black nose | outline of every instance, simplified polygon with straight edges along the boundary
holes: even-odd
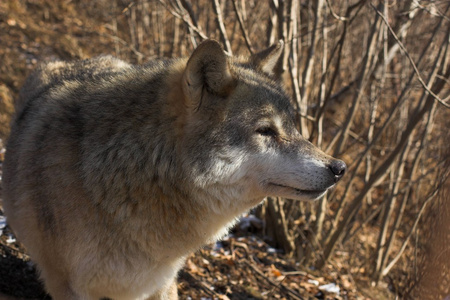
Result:
[[[333,174],[334,174],[334,178],[335,182],[337,182],[341,179],[345,172],[347,167],[345,163],[346,162],[344,162],[340,160],[333,160],[330,165],[329,167]]]

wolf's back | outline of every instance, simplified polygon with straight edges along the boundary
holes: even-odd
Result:
[[[125,62],[112,56],[102,56],[92,59],[72,62],[60,61],[54,61],[41,63],[27,78],[23,86],[20,91],[19,97],[15,104],[16,106],[16,116],[20,116],[25,106],[29,104],[28,102],[33,101],[51,89],[75,81],[82,82],[87,79],[92,78],[106,78],[132,69],[132,65]]]

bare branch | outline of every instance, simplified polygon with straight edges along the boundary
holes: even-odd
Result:
[[[371,73],[372,75],[374,62],[376,58],[374,55],[378,46],[379,42],[377,38],[381,24],[377,17],[373,22],[370,35],[368,37],[368,44],[366,52],[364,56],[363,63],[357,79],[357,92],[354,97],[352,103],[350,110],[348,114],[340,135],[337,146],[334,151],[334,156],[339,155],[343,150],[347,142],[348,137],[348,133],[353,122],[355,115],[358,110],[361,100],[364,94],[363,92],[368,84],[370,80]]]
[[[424,201],[417,215],[414,223],[410,230],[410,231],[404,243],[403,243],[401,248],[397,254],[388,265],[384,270],[383,268],[382,274],[383,276],[389,273],[390,269],[394,266],[401,256],[409,242],[409,241],[415,230],[426,207],[430,201],[434,199],[443,184],[448,176],[448,172],[443,178],[444,178],[438,185],[434,190]]]
[[[269,278],[260,270],[253,264],[247,260],[242,261],[248,266],[257,274],[261,277],[265,279],[269,284],[275,287],[286,291],[292,299],[299,299],[299,300],[303,299],[300,294],[297,293],[297,292],[283,284],[274,282]]]
[[[345,214],[342,221],[330,235],[327,239],[324,249],[324,259],[318,262],[316,267],[321,268],[330,255],[336,245],[337,241],[341,238],[344,233],[344,230],[358,211],[364,198],[371,189],[381,180],[385,177],[387,171],[398,156],[408,140],[410,135],[424,115],[432,109],[433,105],[433,98],[429,93],[427,98],[426,96],[425,104],[419,108],[415,114],[408,120],[410,120],[405,129],[398,144],[388,157],[381,164],[370,178],[369,182],[365,185],[360,193],[353,200]],[[444,88],[445,81],[440,80],[435,85],[435,90],[439,92]],[[436,61],[436,66],[439,66],[439,61],[444,60],[444,56],[443,53],[446,53],[446,49],[440,53],[440,54]],[[430,85],[434,82],[435,76],[430,77]],[[450,75],[450,70],[447,70],[447,76]]]
[[[212,2],[214,10],[216,14],[216,19],[217,23],[220,33],[222,41],[224,45],[224,49],[230,56],[232,53],[232,51],[230,42],[227,35],[225,26],[223,21],[222,10],[220,5],[219,0],[213,0]]]
[[[192,15],[188,13],[184,7],[179,7],[180,11],[179,13],[170,8],[169,7],[163,0],[159,0],[160,3],[174,16],[184,21],[188,28],[194,32],[203,39],[208,39],[208,37],[198,26],[194,25],[198,23],[196,21],[195,18],[194,20]],[[193,41],[194,46],[196,45],[195,41]]]
[[[342,17],[338,15],[334,12],[332,8],[329,0],[326,0],[327,5],[333,17],[338,20],[343,21],[348,21],[348,18],[346,17]]]
[[[380,16],[394,38],[395,39],[402,50],[407,57],[417,76],[420,83],[425,90],[437,101],[442,105],[447,108],[450,108],[450,104],[444,102],[439,96],[432,92],[428,86],[427,86],[422,78],[418,69],[412,58],[409,53],[406,49],[403,44],[399,39],[388,22],[385,16],[371,3],[370,4],[371,6],[379,16]]]
[[[357,161],[354,165],[353,172],[349,181],[346,186],[344,193],[342,197],[343,201],[340,201],[339,207],[335,215],[334,224],[336,225],[340,219],[342,213],[346,203],[347,195],[354,180],[357,176],[357,173],[365,157],[376,143],[386,131],[388,127],[394,119],[394,116],[402,105],[406,100],[407,91],[410,89],[410,84],[414,77],[414,73],[412,73],[409,78],[396,102],[390,111],[387,118],[376,134],[371,142],[367,145],[365,150],[359,157]],[[435,27],[429,40],[422,52],[418,60],[418,64],[422,61],[436,36],[441,27],[442,19]],[[436,57],[434,69],[430,76],[430,83],[434,81],[433,77],[437,76],[439,62],[444,54],[441,47],[434,47],[438,50],[431,56]],[[331,147],[338,137],[337,134],[326,150],[328,151]]]
[[[237,0],[234,0],[232,1],[234,10],[239,22],[240,28],[242,32],[247,48],[251,54],[254,54],[253,47],[252,47],[250,39],[244,25],[244,22],[241,14],[237,6]]]

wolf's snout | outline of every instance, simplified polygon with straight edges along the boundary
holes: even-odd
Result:
[[[334,160],[330,163],[329,167],[333,174],[334,174],[334,178],[335,182],[337,182],[341,179],[345,172],[347,167],[344,161],[340,160]]]

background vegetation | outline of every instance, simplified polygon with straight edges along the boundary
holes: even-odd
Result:
[[[324,0],[269,0],[265,1],[223,0],[145,0],[127,1],[123,0],[75,1],[3,0],[0,5],[0,138],[4,140],[8,137],[9,120],[13,111],[13,101],[26,75],[40,61],[46,59],[80,59],[102,54],[111,54],[135,63],[143,63],[154,58],[186,56],[205,38],[218,39],[230,55],[249,55],[281,39],[285,42],[284,54],[278,65],[278,71],[291,95],[298,127],[302,135],[329,153],[346,161],[349,167],[348,173],[338,188],[317,203],[301,203],[285,199],[268,199],[256,213],[265,223],[259,234],[272,246],[283,250],[287,258],[292,258],[307,270],[322,272],[339,269],[373,285],[389,286],[393,292],[402,295],[422,295],[442,296],[450,294],[449,183],[447,179],[449,169],[450,79],[450,1],[406,1],[359,0],[336,1]]]

